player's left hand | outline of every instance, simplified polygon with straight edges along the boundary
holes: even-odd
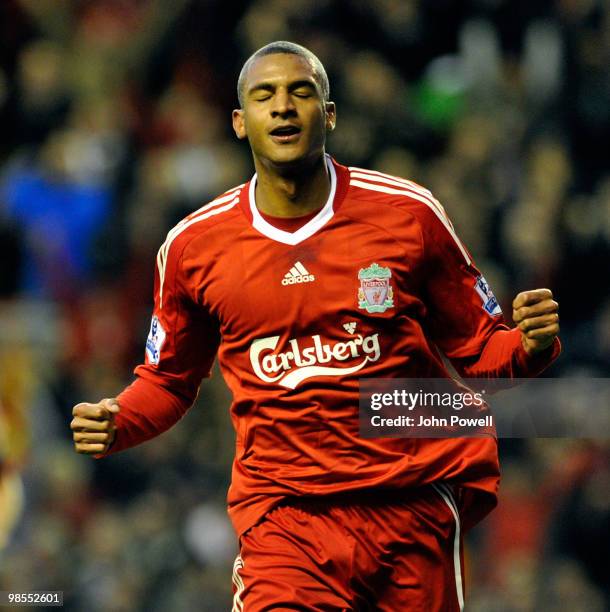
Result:
[[[521,331],[521,341],[526,352],[530,355],[540,352],[551,346],[559,332],[559,305],[553,298],[551,290],[544,288],[519,293],[513,301],[513,320]]]

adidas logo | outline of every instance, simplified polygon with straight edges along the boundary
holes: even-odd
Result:
[[[309,273],[300,261],[297,261],[294,265],[284,277],[280,283],[285,286],[294,284],[301,283],[311,282],[315,280],[315,276]]]

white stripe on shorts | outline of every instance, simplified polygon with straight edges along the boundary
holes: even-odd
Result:
[[[462,578],[460,555],[460,520],[455,501],[453,495],[449,486],[444,483],[432,483],[432,486],[445,502],[449,508],[454,517],[455,523],[454,546],[453,556],[456,588],[459,607],[461,612],[464,608],[464,602]]]
[[[240,555],[238,555],[235,560],[233,568],[233,572],[232,579],[236,589],[233,600],[232,612],[243,612],[243,603],[241,596],[245,588],[242,577],[239,575],[239,571],[244,565],[243,561]]]

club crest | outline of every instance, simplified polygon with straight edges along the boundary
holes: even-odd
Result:
[[[379,266],[377,263],[373,263],[370,267],[359,269],[358,278],[360,282],[360,287],[358,291],[358,307],[365,310],[370,313],[381,313],[394,306],[393,295],[393,289],[390,283],[392,274],[389,268]]]

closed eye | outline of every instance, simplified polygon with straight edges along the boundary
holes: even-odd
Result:
[[[315,86],[307,81],[301,81],[293,84],[290,88],[292,94],[298,97],[303,98],[311,97],[315,92]]]

